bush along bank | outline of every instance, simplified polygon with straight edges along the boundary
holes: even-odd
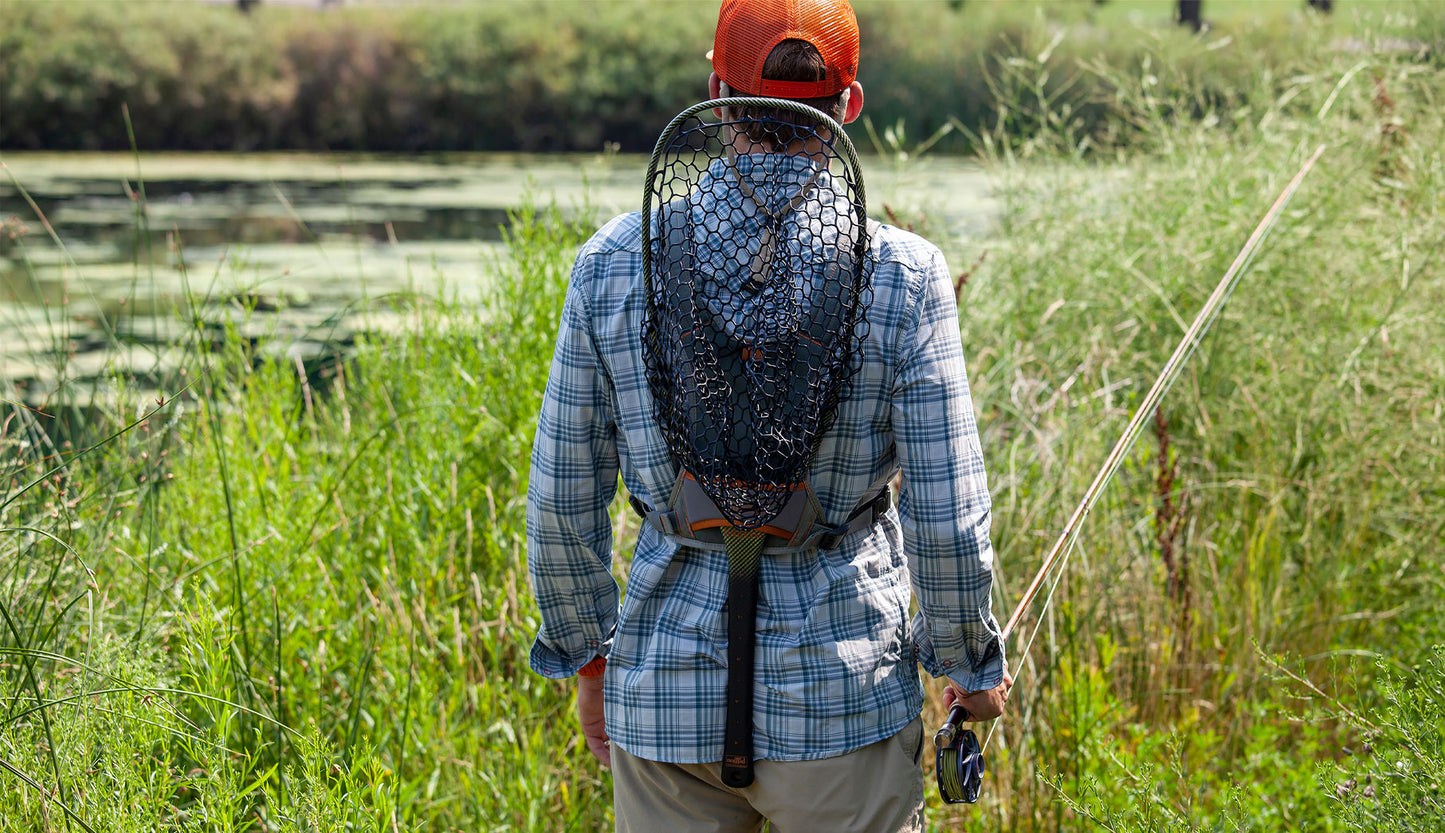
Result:
[[[715,6],[641,0],[624,4],[546,3],[527,9],[505,2],[429,7],[350,7],[323,11],[261,5],[245,16],[229,5],[154,3],[13,3],[0,39],[0,149],[125,149],[131,146],[122,109],[128,108],[138,145],[144,149],[205,150],[294,149],[392,151],[649,149],[660,127],[678,110],[704,95]],[[1397,31],[1382,43],[1361,41],[1359,15],[1324,18],[1282,3],[1218,22],[1203,38],[1170,25],[1165,7],[1143,14],[1084,4],[863,3],[856,4],[865,36],[861,78],[868,91],[872,133],[857,125],[855,141],[898,153],[917,149],[917,140],[947,130],[942,149],[965,150],[988,131],[1021,135],[1068,126],[1083,147],[1127,141],[1138,129],[1116,105],[1117,83],[1093,69],[1106,64],[1131,79],[1149,79],[1160,101],[1176,102],[1201,120],[1244,104],[1246,91],[1278,95],[1302,63],[1323,50],[1403,50],[1428,63],[1440,61],[1444,13],[1427,4],[1395,3],[1385,10]]]

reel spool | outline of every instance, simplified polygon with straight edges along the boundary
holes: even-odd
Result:
[[[985,764],[983,753],[975,733],[971,729],[961,728],[960,724],[968,718],[968,712],[961,706],[955,705],[950,712],[948,720],[935,736],[937,783],[942,800],[947,804],[976,803],[981,792]]]

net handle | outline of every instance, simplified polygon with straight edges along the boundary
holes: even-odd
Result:
[[[644,285],[648,298],[653,294],[651,252],[653,235],[652,208],[652,196],[659,167],[680,126],[699,113],[716,108],[735,107],[764,107],[796,113],[816,120],[832,133],[834,146],[839,149],[845,161],[852,168],[852,187],[856,194],[856,201],[863,215],[858,218],[861,228],[867,221],[867,203],[860,163],[850,138],[842,126],[830,116],[814,107],[792,100],[750,96],[706,100],[690,106],[674,117],[662,131],[650,157],[645,178],[642,208],[643,235],[642,262]]]

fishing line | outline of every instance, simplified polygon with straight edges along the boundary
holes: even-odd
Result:
[[[1326,149],[1321,144],[1301,167],[1272,204],[1225,273],[1171,355],[1060,534],[1002,630],[1000,639],[1007,641],[1057,565],[1058,571],[1022,657],[1026,657],[1048,610],[1083,523],[1139,435],[1215,320],[1307,173]],[[955,704],[933,740],[938,751],[938,784],[945,803],[976,802],[984,769],[981,750],[973,761],[966,750],[978,747],[972,731],[960,727],[970,717],[962,704]]]
[[[1021,659],[1026,659],[1030,654],[1032,646],[1045,619],[1055,593],[1063,577],[1070,557],[1077,548],[1077,538],[1069,546],[1060,562],[1052,583],[1043,603],[1040,614],[1030,634],[1028,641],[1020,655]],[[989,729],[982,744],[982,751],[986,751],[998,726],[1002,722],[1001,718],[990,723]],[[1018,673],[1015,677],[1015,685],[1024,675],[1025,664],[1020,660]]]

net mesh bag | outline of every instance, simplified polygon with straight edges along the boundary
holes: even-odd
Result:
[[[772,99],[737,98],[694,105],[674,119],[660,138],[650,163],[644,204],[647,238],[642,252],[647,299],[642,347],[656,416],[675,462],[698,482],[728,522],[740,530],[754,530],[775,517],[806,478],[808,468],[860,364],[872,275],[863,184],[855,153],[842,128],[819,111],[802,104]],[[712,108],[728,104],[719,121]]]

